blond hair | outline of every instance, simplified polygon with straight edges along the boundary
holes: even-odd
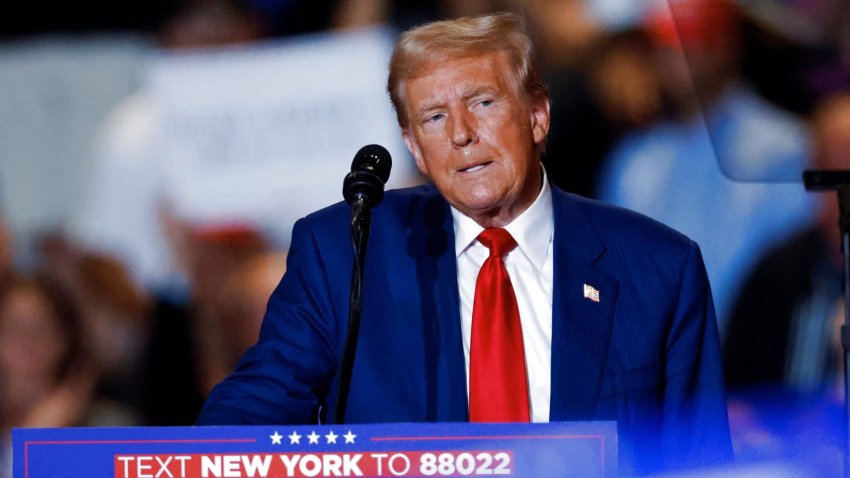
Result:
[[[478,17],[468,17],[432,22],[402,33],[396,44],[391,57],[387,89],[396,112],[399,125],[404,128],[408,124],[401,91],[402,83],[415,75],[425,66],[441,60],[474,56],[492,52],[506,52],[512,71],[515,86],[530,99],[549,99],[548,88],[541,82],[534,55],[534,47],[519,16],[510,13],[499,13]]]

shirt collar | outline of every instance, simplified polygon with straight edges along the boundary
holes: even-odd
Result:
[[[554,229],[552,193],[544,170],[541,190],[534,202],[529,207],[510,223],[504,227],[516,241],[519,248],[537,268],[543,268]],[[475,243],[476,238],[485,229],[476,222],[453,207],[451,208],[455,233],[455,245],[456,255],[459,256]]]

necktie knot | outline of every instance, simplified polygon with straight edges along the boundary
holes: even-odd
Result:
[[[517,246],[516,242],[509,232],[502,228],[487,228],[479,234],[477,240],[490,250],[490,255],[501,258]]]

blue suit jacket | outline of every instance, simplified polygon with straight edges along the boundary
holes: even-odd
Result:
[[[674,465],[706,463],[731,456],[718,335],[709,286],[698,246],[682,235],[643,216],[566,193],[553,187],[554,225],[554,268],[550,421],[617,419],[622,460],[642,471]],[[362,323],[345,420],[352,423],[442,421],[468,421],[465,369],[462,346],[453,225],[448,205],[432,185],[386,192],[385,200],[374,209],[366,261],[362,305]],[[300,219],[294,227],[286,274],[270,299],[258,344],[248,351],[234,373],[211,392],[198,424],[253,424],[314,423],[323,416],[332,417],[337,385],[336,373],[347,328],[349,295],[353,256],[349,233],[350,210],[343,202]],[[599,303],[583,298],[584,283],[599,289]]]

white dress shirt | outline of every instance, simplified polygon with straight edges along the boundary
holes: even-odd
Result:
[[[505,227],[519,245],[505,257],[505,264],[516,295],[521,321],[530,399],[532,422],[548,422],[550,409],[553,266],[552,244],[554,225],[551,190],[544,174],[542,189],[534,203],[525,211]],[[469,389],[469,366],[473,303],[477,278],[480,268],[489,255],[489,249],[475,239],[484,229],[472,219],[451,207],[454,225],[462,333],[467,381],[467,393]]]

